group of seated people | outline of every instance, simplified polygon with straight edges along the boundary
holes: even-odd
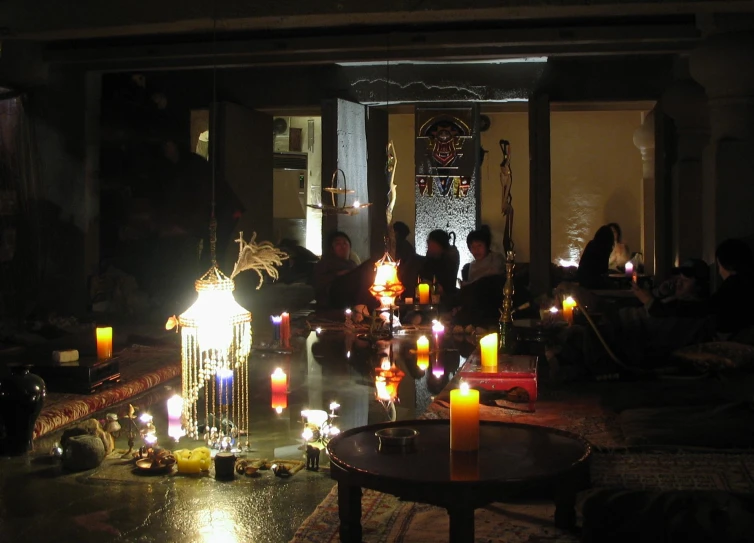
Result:
[[[721,280],[717,289],[710,294],[710,266],[701,259],[689,259],[673,270],[670,278],[651,289],[631,281],[631,289],[641,306],[623,308],[616,312],[605,306],[595,308],[606,317],[602,329],[618,355],[628,364],[645,366],[666,363],[672,352],[681,347],[709,341],[735,341],[751,344],[754,336],[754,257],[750,248],[743,240],[729,239],[718,245],[715,255],[715,266]],[[579,288],[593,290],[605,289],[606,278],[611,267],[615,248],[620,242],[620,230],[616,231],[611,224],[600,228],[584,250],[577,274]],[[582,298],[589,299],[589,294],[585,293]]]
[[[610,270],[623,270],[632,257],[627,246],[622,240],[622,231],[618,223],[610,223],[599,228],[592,240],[587,243],[580,260],[577,273],[578,281],[581,286],[592,289],[603,288],[607,286],[607,275]]]
[[[492,234],[489,228],[484,226],[470,233],[467,238],[467,246],[475,259],[463,267],[461,281],[458,277],[460,258],[458,251],[451,241],[453,235],[443,230],[433,230],[428,234],[426,256],[418,255],[408,239],[410,232],[406,224],[397,221],[393,226],[396,242],[396,256],[400,263],[398,276],[406,289],[405,297],[412,297],[415,285],[420,282],[432,283],[440,294],[442,306],[455,311],[457,321],[497,320],[499,316],[498,309],[501,305],[505,280],[505,258],[500,254],[491,250]],[[372,258],[362,262],[352,253],[350,236],[339,231],[331,233],[327,240],[325,253],[314,268],[314,287],[318,309],[341,309],[361,304],[373,310],[379,303],[368,291],[373,281],[376,259]]]

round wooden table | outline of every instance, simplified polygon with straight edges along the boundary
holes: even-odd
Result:
[[[576,519],[575,506],[576,494],[589,486],[589,459],[592,451],[589,443],[578,435],[551,428],[521,424],[482,421],[480,425],[480,450],[475,453],[451,453],[449,446],[449,420],[417,420],[374,425],[349,430],[332,439],[328,445],[332,476],[338,483],[338,495],[341,542],[358,543],[362,542],[361,511],[362,487],[398,496],[404,500],[430,504],[447,509],[450,519],[450,542],[459,543],[474,542],[474,510],[487,504],[533,493],[553,498],[556,506],[555,523],[557,527],[572,528]],[[390,427],[413,428],[419,432],[414,452],[379,452],[375,431]]]

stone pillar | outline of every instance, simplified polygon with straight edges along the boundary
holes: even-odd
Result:
[[[676,81],[664,92],[662,99],[663,109],[674,122],[676,130],[676,160],[672,167],[672,185],[671,189],[672,209],[672,252],[676,266],[685,259],[702,257],[703,251],[702,204],[703,182],[703,171],[702,156],[709,139],[709,114],[707,106],[707,98],[703,88],[693,80],[686,78]]]
[[[640,150],[642,159],[642,201],[641,232],[642,244],[640,250],[643,254],[646,273],[654,273],[655,265],[654,259],[655,253],[655,141],[654,109],[646,115],[642,124],[634,133],[633,138],[634,145]]]
[[[751,60],[754,56],[754,30],[715,34],[707,38],[690,54],[690,70],[692,77],[704,87],[709,101],[710,139],[703,155],[703,257],[709,261],[713,261],[715,247],[721,241],[729,237],[748,238],[754,234],[754,73],[751,69]]]

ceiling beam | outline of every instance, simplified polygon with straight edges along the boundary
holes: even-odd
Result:
[[[676,53],[690,50],[700,38],[699,30],[692,24],[648,24],[644,25],[568,26],[546,28],[452,31],[405,32],[257,39],[240,39],[229,41],[182,43],[127,45],[110,45],[106,43],[87,42],[67,45],[50,45],[45,52],[45,60],[52,63],[79,63],[108,70],[197,67],[217,65],[223,67],[361,62],[380,60],[439,60],[498,59],[528,56],[566,56],[667,53]]]

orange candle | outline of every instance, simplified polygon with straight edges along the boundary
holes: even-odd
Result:
[[[417,366],[420,370],[425,371],[428,369],[429,365],[429,356],[426,354],[418,354],[417,357]]]
[[[450,460],[451,481],[479,481],[479,460],[477,452],[461,452],[451,451]]]
[[[430,304],[430,289],[428,284],[423,283],[418,285],[419,297],[419,304]]]
[[[573,309],[577,305],[574,299],[570,296],[563,300],[563,314],[564,318],[569,325],[573,324]]]
[[[97,355],[98,360],[104,360],[112,358],[112,344],[113,332],[112,327],[96,327],[96,333]]]
[[[421,336],[417,341],[417,356],[424,355],[429,356],[429,339],[425,336]]]
[[[497,332],[485,336],[480,340],[481,360],[481,364],[482,368],[493,368],[498,366],[498,360],[497,358],[498,354],[499,341]]]
[[[290,317],[289,313],[285,312],[281,314],[280,338],[282,347],[286,349],[290,349]]]
[[[479,391],[470,389],[468,383],[462,383],[459,389],[450,390],[450,448],[454,451],[475,451],[479,449]]]

